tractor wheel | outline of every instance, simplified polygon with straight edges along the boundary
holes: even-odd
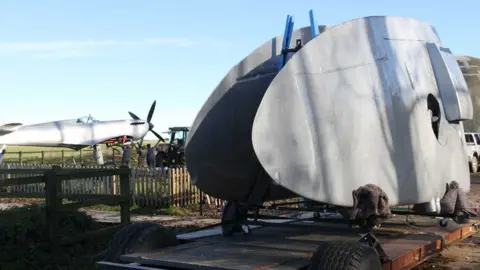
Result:
[[[318,246],[311,259],[309,270],[379,270],[383,268],[379,257],[376,251],[370,247],[354,241],[340,241],[338,242],[324,242]]]
[[[126,226],[121,229],[114,235],[107,248],[102,255],[104,261],[119,263],[123,262],[119,259],[122,255],[140,252],[177,245],[179,242],[175,234],[171,230],[153,222],[136,222],[138,223],[133,223]]]
[[[476,156],[474,156],[473,155],[472,160],[470,163],[470,171],[471,173],[475,173],[478,172],[478,160]]]
[[[184,166],[186,164],[184,154],[182,153],[180,153],[177,157],[176,163],[180,166]]]

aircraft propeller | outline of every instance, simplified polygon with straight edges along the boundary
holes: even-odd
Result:
[[[155,108],[156,104],[156,102],[155,100],[152,104],[148,113],[147,120],[148,125],[149,123],[149,131],[151,131],[157,138],[163,142],[165,142],[164,138],[156,132],[153,130],[154,126],[151,122]],[[135,120],[142,120],[137,115],[129,111],[129,115]],[[140,147],[142,146],[143,142],[143,137],[140,142]]]

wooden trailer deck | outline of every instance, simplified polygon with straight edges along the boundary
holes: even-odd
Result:
[[[309,263],[309,259],[320,241],[350,240],[357,241],[361,238],[361,230],[348,228],[346,224],[334,224],[330,223],[294,221],[282,224],[275,224],[254,228],[251,235],[239,235],[227,237],[220,235],[204,236],[177,246],[144,253],[138,253],[121,256],[123,261],[148,267],[135,269],[227,269],[306,269]],[[451,221],[445,227],[441,227],[438,219],[414,216],[415,226],[407,225],[403,216],[397,216],[379,228],[374,229],[375,235],[380,242],[389,259],[383,264],[383,269],[409,269],[421,263],[444,248],[442,247],[442,237],[446,244],[469,237],[477,233],[478,229],[477,222],[473,221],[468,224],[458,225]]]

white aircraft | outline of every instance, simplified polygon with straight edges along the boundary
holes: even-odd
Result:
[[[144,136],[150,131],[163,142],[163,137],[153,130],[154,125],[151,122],[156,103],[154,100],[147,117],[147,120],[143,120],[130,111],[129,113],[133,120],[117,120],[103,121],[97,120],[90,115],[76,119],[71,119],[40,123],[31,125],[24,125],[20,123],[11,123],[0,126],[0,144],[9,145],[37,146],[58,147],[70,148],[75,150],[79,150],[90,146],[94,148],[94,156],[98,164],[104,164],[99,145],[104,143],[108,147],[134,143],[140,140],[140,146],[142,145]]]

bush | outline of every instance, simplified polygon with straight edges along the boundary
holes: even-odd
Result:
[[[94,256],[104,248],[108,239],[103,240],[97,238],[60,248],[58,253],[54,255],[48,239],[47,223],[45,217],[45,210],[43,205],[31,205],[22,207],[12,208],[0,212],[0,269],[16,270],[25,269],[94,269]],[[102,226],[85,213],[77,211],[72,212],[59,212],[58,237],[73,237],[86,232],[102,228]]]

